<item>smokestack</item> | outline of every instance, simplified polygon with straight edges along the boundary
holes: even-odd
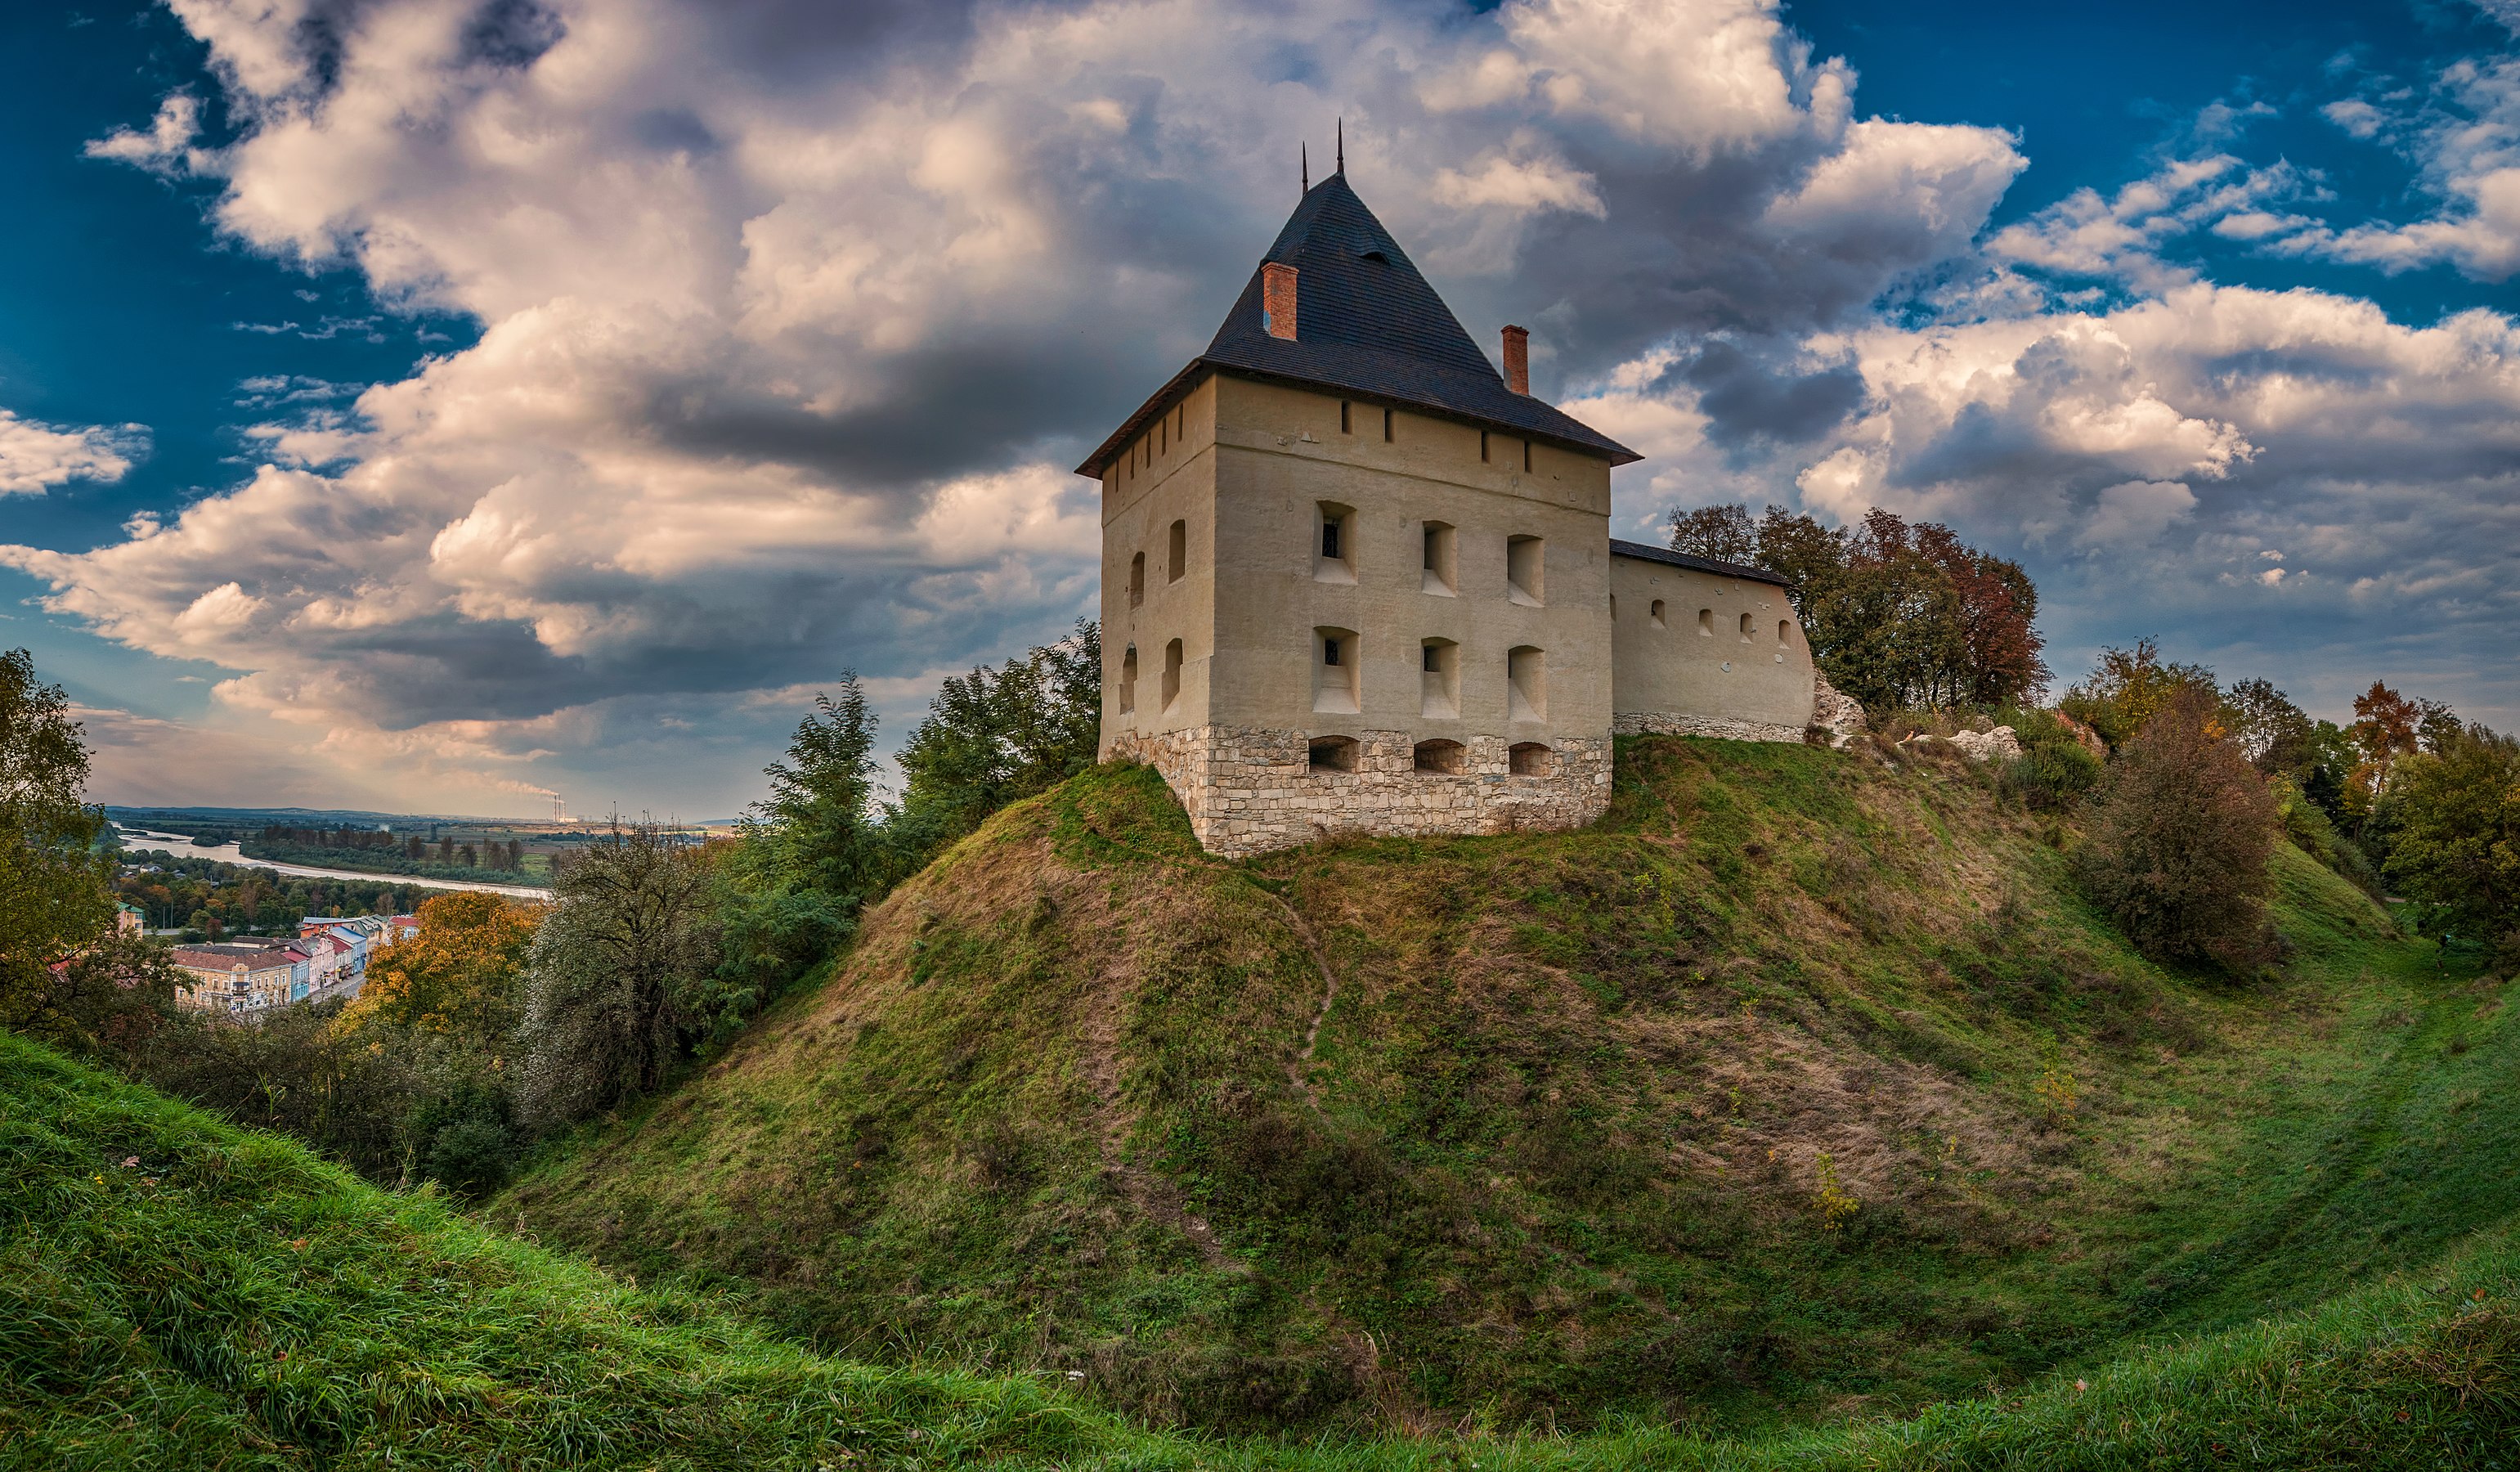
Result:
[[[1297,338],[1297,271],[1294,267],[1275,262],[1265,262],[1262,267],[1264,299],[1264,319],[1271,337],[1291,341]]]
[[[1510,391],[1522,395],[1529,395],[1528,357],[1529,332],[1520,326],[1509,325],[1503,327],[1504,379]]]

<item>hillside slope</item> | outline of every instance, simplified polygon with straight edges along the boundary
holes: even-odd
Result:
[[[2197,1340],[2014,1398],[1943,1405],[1918,1418],[1744,1444],[1642,1426],[1597,1437],[1445,1438],[1303,1446],[1268,1439],[1227,1444],[1137,1430],[1024,1382],[881,1370],[819,1359],[770,1343],[719,1308],[674,1292],[625,1286],[567,1259],[480,1231],[428,1200],[391,1197],[274,1138],[236,1127],[0,1033],[0,1468],[45,1469],[674,1468],[1239,1468],[1312,1472],[1475,1466],[1544,1472],[1629,1469],[2121,1468],[2199,1464],[2240,1447],[2261,1466],[2492,1467],[2520,1434],[2520,1320],[2509,1311],[2520,1261],[2507,1237],[2480,1238],[2426,1273],[2369,1285],[2315,1312]]]
[[[2291,962],[2251,986],[2167,975],[2130,953],[2067,888],[2052,830],[2005,808],[1967,767],[1894,769],[1813,749],[1646,738],[1622,743],[1612,813],[1586,833],[1331,844],[1236,866],[1205,859],[1152,772],[1108,767],[1004,813],[872,913],[856,952],[679,1090],[522,1180],[487,1214],[637,1272],[736,1290],[770,1319],[833,1350],[1064,1372],[1109,1404],[1218,1427],[1574,1424],[1618,1411],[1716,1428],[1900,1410],[2096,1357],[2130,1333],[2215,1327],[2325,1297],[2361,1274],[2415,1265],[2520,1207],[2508,1161],[2515,1114],[2483,1083],[2515,1060],[2498,997],[2441,980],[2365,898],[2287,849],[2277,854]]]

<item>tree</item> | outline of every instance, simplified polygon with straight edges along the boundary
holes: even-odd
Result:
[[[2350,728],[2363,755],[2366,786],[2375,794],[2385,790],[2398,758],[2419,751],[2419,730],[2423,710],[2376,679],[2368,691],[2355,698],[2353,708],[2357,719]]]
[[[1676,551],[1708,559],[1745,565],[1754,563],[1759,551],[1759,533],[1746,509],[1737,503],[1673,513],[1670,545]]]
[[[528,1119],[542,1127],[562,1125],[656,1090],[704,1017],[703,992],[720,954],[710,855],[647,820],[626,824],[615,818],[608,832],[562,866],[555,880],[556,906],[543,922],[531,947],[524,1021],[518,1035],[524,1056],[518,1091]]]
[[[2276,801],[2235,743],[2222,733],[2211,684],[2185,680],[2171,687],[2160,709],[2126,747],[2093,812],[2092,834],[2076,864],[2084,889],[2145,953],[2168,959],[2214,959],[2234,970],[2245,969],[2264,950],[2266,901],[2272,886],[2267,866],[2280,820]]]
[[[968,675],[948,677],[897,759],[908,780],[902,806],[904,836],[922,858],[974,830],[991,812],[1048,789],[1094,764],[1099,747],[1102,670],[1099,625],[1080,619],[1066,639],[1035,648],[998,670],[977,667]]]
[[[477,892],[456,892],[435,896],[419,906],[417,932],[377,951],[370,960],[366,983],[344,1016],[354,1027],[371,1020],[423,1032],[453,1035],[484,1049],[501,1046],[521,1019],[526,961],[543,908]]]
[[[2114,752],[2123,748],[2148,726],[2153,717],[2183,692],[2196,691],[2219,698],[2213,672],[2201,666],[2162,662],[2156,642],[2147,636],[2129,649],[2105,648],[2088,679],[2068,689],[2059,702],[2059,710],[2092,727]]]
[[[2416,903],[2419,931],[2447,938],[2455,936],[2499,945],[2506,964],[2520,965],[2520,741],[2472,724],[2455,740],[2400,761],[2391,794],[2394,824],[2384,872],[2395,888]]]
[[[2237,681],[2223,694],[2225,720],[2244,754],[2262,773],[2302,776],[2315,755],[2314,742],[2317,727],[2307,713],[2268,680],[2257,678]]]
[[[2051,674],[2041,656],[2045,640],[2034,627],[2038,604],[2037,587],[2018,565],[1963,545],[1948,527],[1923,523],[1914,529],[1916,548],[1951,583],[1958,601],[1959,643],[1963,653],[1964,700],[1990,709],[2029,702],[2046,689]]]
[[[82,805],[89,759],[62,688],[40,683],[27,650],[0,654],[0,1020],[39,1005],[56,982],[51,966],[103,937],[114,924],[108,859],[92,848],[105,823],[101,812]]]

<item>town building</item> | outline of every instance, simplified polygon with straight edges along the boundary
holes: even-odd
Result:
[[[247,1013],[286,1004],[301,982],[303,958],[281,946],[238,943],[209,943],[174,947],[170,961],[190,982],[177,985],[177,1004],[200,1011]]]
[[[1613,733],[1667,732],[1799,742],[1814,713],[1816,669],[1782,579],[1762,571],[1610,538],[1610,470],[1640,456],[1529,392],[1527,332],[1504,326],[1495,367],[1341,172],[1308,189],[1205,351],[1146,401],[1077,469],[1102,487],[1103,757],[1143,759],[1163,773],[1210,851],[1244,855],[1338,833],[1443,834],[1580,826],[1607,807]]]

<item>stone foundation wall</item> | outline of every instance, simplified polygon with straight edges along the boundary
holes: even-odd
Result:
[[[1152,764],[1181,799],[1201,846],[1220,856],[1238,857],[1346,834],[1396,836],[1479,834],[1581,827],[1598,818],[1609,803],[1611,743],[1605,738],[1577,738],[1554,743],[1548,775],[1510,775],[1508,741],[1488,735],[1469,739],[1462,775],[1416,771],[1413,743],[1405,732],[1362,732],[1354,771],[1314,770],[1305,732],[1212,725],[1149,736],[1124,734],[1106,755]]]
[[[1804,739],[1803,729],[1777,724],[1673,712],[1622,712],[1613,714],[1612,727],[1614,735],[1657,734],[1688,735],[1738,740],[1800,744]]]

